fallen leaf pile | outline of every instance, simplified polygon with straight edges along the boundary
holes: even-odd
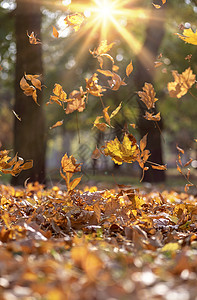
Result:
[[[83,299],[89,300],[118,299],[179,299],[195,299],[197,292],[196,280],[197,266],[197,197],[184,193],[179,194],[173,191],[153,192],[138,191],[129,186],[118,185],[116,189],[99,191],[94,187],[76,191],[65,191],[56,186],[51,189],[44,189],[43,185],[28,183],[25,189],[15,189],[10,186],[0,185],[1,198],[0,237],[0,296],[1,300],[14,299],[51,299],[59,300],[70,299],[74,300]],[[75,164],[69,164],[67,158],[62,163],[62,167],[69,171],[78,171],[79,165]]]

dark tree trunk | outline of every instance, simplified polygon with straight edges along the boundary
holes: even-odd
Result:
[[[159,50],[164,34],[164,8],[156,9],[153,7],[149,22],[147,26],[145,39],[144,44],[137,58],[136,66],[136,70],[134,78],[134,81],[138,91],[141,91],[143,87],[145,82],[153,84],[155,71],[154,64],[157,58]],[[160,164],[163,164],[162,151],[162,140],[161,131],[163,127],[162,121],[158,122],[158,126],[155,122],[144,119],[145,111],[147,111],[146,107],[141,100],[138,99],[138,103],[140,111],[138,121],[138,126],[141,138],[148,132],[148,136],[147,149],[151,151],[150,161]],[[151,168],[145,172],[144,181],[149,182],[160,182],[165,181],[165,171],[154,170]],[[157,108],[155,108],[153,113],[158,113]]]
[[[23,172],[17,177],[13,177],[12,184],[17,185],[22,185],[27,178],[30,178],[30,181],[38,181],[43,183],[45,179],[45,127],[42,97],[42,92],[38,92],[38,102],[40,106],[36,105],[31,96],[26,97],[20,87],[20,81],[25,72],[32,75],[37,74],[43,74],[42,55],[42,48],[41,44],[30,44],[27,35],[27,30],[30,35],[33,30],[40,40],[41,26],[41,14],[39,1],[33,0],[17,0],[17,7],[15,11],[15,22],[16,44],[17,53],[16,58],[15,97],[14,111],[21,117],[21,122],[15,118],[14,129],[14,150],[20,156],[26,160],[29,159],[33,159],[34,165],[32,169]]]

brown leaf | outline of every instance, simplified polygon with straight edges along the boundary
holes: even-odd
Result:
[[[146,111],[145,114],[144,118],[151,121],[160,121],[161,119],[160,112],[155,115],[152,114],[154,113],[150,113]]]
[[[153,84],[148,83],[145,83],[144,88],[143,86],[143,91],[141,91],[137,92],[139,97],[140,97],[143,102],[144,102],[148,109],[154,108],[155,106],[155,102],[159,99],[155,98],[155,96],[156,94],[152,85]]]
[[[143,153],[143,151],[146,147],[147,143],[147,133],[140,141],[140,149]]]
[[[180,98],[185,95],[195,82],[196,80],[196,76],[193,72],[189,66],[189,68],[185,70],[182,74],[178,74],[178,73],[176,70],[171,72],[174,78],[174,82],[169,82],[167,87],[168,87],[169,94],[171,97]]]
[[[101,153],[99,149],[98,149],[96,145],[96,148],[93,152],[91,156],[92,159],[99,159],[101,155]]]

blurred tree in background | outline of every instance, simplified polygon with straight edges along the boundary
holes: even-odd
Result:
[[[5,24],[0,29],[1,47],[0,51],[1,57],[0,63],[4,69],[0,72],[1,80],[1,86],[0,95],[1,99],[0,124],[7,124],[3,135],[1,129],[0,138],[4,146],[11,145],[12,139],[11,131],[13,119],[15,123],[15,136],[22,124],[11,112],[12,107],[26,124],[27,138],[22,138],[17,147],[15,139],[16,152],[26,159],[34,158],[34,163],[39,162],[38,158],[32,157],[34,145],[39,147],[35,140],[34,132],[41,133],[44,126],[44,120],[42,108],[36,106],[31,97],[26,97],[20,88],[19,82],[25,72],[31,74],[43,74],[44,67],[43,83],[48,87],[44,91],[44,103],[48,101],[55,83],[60,83],[68,94],[73,90],[85,85],[85,78],[91,76],[99,66],[94,58],[90,55],[89,50],[98,46],[99,40],[99,28],[89,39],[86,30],[88,22],[82,26],[79,32],[74,32],[65,26],[63,20],[69,12],[68,7],[62,5],[60,1],[42,1],[40,8],[36,7],[37,25],[30,24],[31,17],[25,21],[23,31],[23,41],[19,43],[17,47],[24,47],[24,53],[31,49],[36,56],[41,49],[41,45],[30,45],[26,33],[27,29],[29,34],[34,31],[42,41],[43,56],[39,56],[43,58],[43,67],[41,62],[36,67],[35,60],[32,56],[28,63],[24,64],[25,57],[21,57],[23,66],[19,66],[20,74],[16,80],[17,95],[21,100],[21,106],[17,108],[14,104],[14,97],[13,88],[15,55],[16,51],[13,22],[15,17],[17,18],[16,1],[1,1],[0,10],[1,24]],[[171,71],[175,69],[182,73],[189,66],[197,73],[195,62],[197,53],[194,46],[186,44],[175,36],[174,32],[181,32],[178,25],[191,26],[195,31],[196,13],[196,1],[174,0],[176,1],[167,1],[165,16],[165,35],[158,45],[155,56],[162,51],[162,66],[153,70],[155,75],[145,81],[154,81],[154,86],[158,103],[158,109],[161,113],[164,121],[164,128],[163,132],[165,155],[174,150],[177,143],[189,149],[192,145],[192,140],[197,129],[194,107],[196,101],[189,93],[182,99],[174,99],[169,97],[166,87],[168,82],[172,80]],[[140,67],[139,58],[141,54],[137,55],[130,43],[122,38],[118,31],[111,28],[108,42],[116,42],[111,52],[116,64],[120,67],[119,73],[124,75],[125,69],[132,57],[135,77],[131,75],[127,86],[122,88],[117,92],[107,92],[104,96],[105,103],[113,109],[123,100],[123,107],[116,119],[117,126],[105,136],[121,135],[124,124],[137,123],[140,131],[140,123],[145,120],[138,107],[136,91],[141,89],[142,82],[136,79],[145,66]],[[41,134],[40,159],[43,161],[46,139],[49,147],[57,148],[56,137],[60,136],[61,141],[67,132],[71,132],[74,136],[77,131],[76,115],[67,115],[55,105],[50,105],[45,108],[47,122],[45,132],[46,136]],[[149,37],[149,27],[162,26],[163,18],[156,22],[149,21],[146,12],[151,10],[152,5],[151,1],[133,1],[129,8],[136,5],[146,10],[133,22],[125,17],[117,20],[127,28],[141,45],[141,52]],[[78,126],[81,132],[91,127],[96,117],[95,112],[102,113],[102,108],[98,99],[90,97],[85,111],[78,115]],[[52,130],[48,130],[56,121],[65,119],[63,127]],[[56,40],[52,35],[52,24],[60,31],[60,37]],[[32,145],[31,153],[27,154],[25,144]],[[66,148],[63,142],[59,150],[63,154]],[[193,54],[190,62],[184,59],[188,54]],[[45,171],[42,171],[42,175],[38,180],[43,181]],[[29,176],[26,171],[21,182]],[[150,140],[155,138],[155,134],[149,134]],[[97,136],[97,130],[93,129],[93,135]],[[39,103],[42,104],[41,95],[39,93]],[[33,26],[40,26],[42,30],[42,40],[41,37],[40,28]],[[160,12],[153,8],[155,14]],[[42,14],[42,26],[41,21],[40,10]],[[175,16],[174,11],[180,12]],[[156,135],[160,134],[157,128]],[[44,165],[40,161],[39,166]],[[25,112],[24,107],[29,111]],[[134,131],[129,126],[129,130]],[[43,124],[38,125],[39,121]],[[136,131],[132,132],[136,135]]]

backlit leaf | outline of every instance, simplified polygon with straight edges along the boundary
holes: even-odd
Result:
[[[56,39],[57,38],[59,37],[59,33],[55,27],[53,25],[53,35]]]
[[[76,31],[77,31],[81,28],[80,27],[84,20],[84,18],[83,14],[79,13],[74,13],[76,14],[69,15],[64,19],[65,23],[69,26],[70,26]]]
[[[187,43],[195,45],[197,45],[197,32],[192,32],[194,31],[190,28],[188,29],[184,29],[183,34],[176,33],[177,36],[178,34],[178,37]]]
[[[133,67],[132,60],[131,61],[127,67],[126,68],[126,74],[128,78],[129,76],[132,72],[133,71]]]
[[[156,94],[152,85],[153,84],[147,83],[146,82],[143,88],[143,91],[141,91],[137,92],[139,97],[140,97],[140,99],[144,102],[148,109],[154,108],[155,106],[155,102],[159,99],[155,98],[155,96]]]

